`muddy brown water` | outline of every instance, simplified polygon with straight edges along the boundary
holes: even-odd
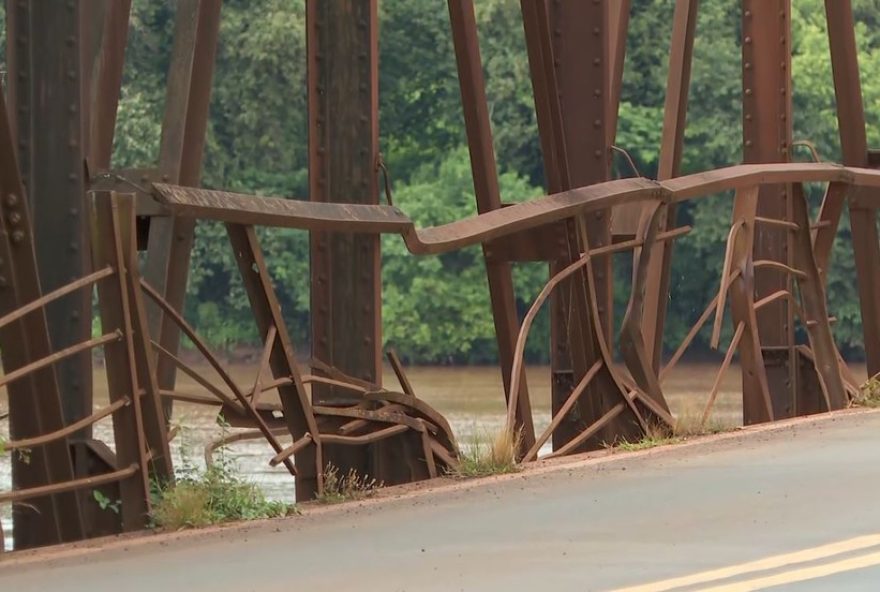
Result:
[[[418,395],[447,417],[461,444],[466,446],[477,433],[495,433],[504,423],[505,409],[501,374],[496,367],[415,367],[408,369],[409,377]],[[182,428],[172,444],[176,467],[190,466],[204,467],[204,446],[224,434],[224,428],[216,423],[217,408],[179,403],[175,406],[174,423]],[[272,455],[271,448],[262,440],[233,443],[224,452],[245,477],[259,484],[269,498],[293,501],[294,481],[283,467],[270,468],[267,461]],[[689,363],[679,365],[664,381],[664,391],[675,416],[698,417],[702,412],[718,370],[718,364]],[[729,428],[742,424],[740,370],[733,366],[723,376],[712,420]],[[527,371],[536,429],[540,433],[550,422],[550,373],[548,367],[529,367]],[[108,396],[104,369],[99,367],[95,369],[95,408],[107,405]],[[253,384],[255,368],[251,365],[233,364],[227,367],[234,380],[243,385]],[[10,463],[8,455],[0,456],[0,491],[10,489]],[[95,437],[112,444],[112,428],[109,418],[95,425]],[[0,516],[7,539],[6,549],[11,549],[10,506],[0,506]],[[179,376],[179,390],[204,395],[203,390],[187,376]],[[389,388],[397,388],[392,371],[386,368],[385,375]],[[0,421],[0,435],[8,438],[8,421]],[[865,377],[865,367],[857,365],[852,368],[859,379]],[[0,397],[0,410],[7,409],[5,388]],[[212,377],[210,368],[196,368]],[[219,378],[214,375],[215,383],[220,384]],[[541,453],[549,452],[549,444]]]

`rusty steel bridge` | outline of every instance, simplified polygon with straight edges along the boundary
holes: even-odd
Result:
[[[509,431],[518,434],[520,462],[533,462],[548,441],[554,457],[587,451],[619,438],[638,440],[657,425],[674,426],[662,382],[703,327],[712,326],[712,345],[718,348],[727,308],[735,328],[718,376],[739,356],[744,424],[752,424],[846,408],[859,388],[835,344],[825,290],[832,249],[844,208],[848,207],[869,375],[880,374],[880,242],[876,223],[880,199],[880,155],[868,148],[851,0],[824,0],[843,162],[793,162],[790,0],[729,0],[742,8],[743,163],[682,177],[681,165],[699,0],[675,0],[658,178],[610,179],[631,9],[629,0],[520,0],[546,183],[546,196],[509,206],[501,201],[473,0],[447,0],[478,212],[478,216],[421,229],[379,191],[378,0],[307,0],[309,201],[246,195],[199,187],[221,14],[221,0],[178,0],[159,157],[137,169],[116,169],[111,160],[132,0],[7,1],[7,86],[0,119],[0,345],[8,402],[9,440],[2,461],[12,463],[12,490],[0,492],[0,504],[12,504],[15,547],[21,549],[146,528],[152,481],[173,481],[170,423],[174,400],[212,406],[237,430],[233,438],[264,438],[275,451],[266,461],[295,475],[297,501],[312,499],[321,492],[328,463],[394,484],[438,477],[458,463],[458,446],[447,420],[417,395],[396,355],[382,350],[380,236],[396,233],[414,257],[482,245],[503,380]],[[238,384],[182,313],[197,222],[222,221],[264,345],[252,385]],[[692,230],[677,223],[678,204],[729,191],[730,228],[717,293],[669,361],[661,353],[675,240]],[[299,363],[255,229],[259,227],[295,228],[310,232],[311,350],[307,364]],[[548,302],[551,312],[552,421],[541,434],[535,431],[523,355],[534,315]],[[512,266],[525,261],[549,263],[548,282],[524,317],[516,312]],[[632,254],[633,276],[621,330],[614,335],[612,261],[619,252]],[[92,397],[92,350],[105,351],[109,404],[95,410]],[[222,379],[218,385],[180,358],[180,338],[185,335]],[[804,184],[821,183],[826,191],[817,217],[812,218]],[[106,417],[113,422],[113,443],[94,439],[91,427]],[[121,501],[120,514],[99,511],[93,491]],[[185,373],[203,388],[199,395],[176,390],[176,374]],[[383,383],[382,365],[386,355],[400,386]],[[101,333],[92,335],[93,296],[96,292]],[[708,394],[703,420],[710,418],[719,382]]]

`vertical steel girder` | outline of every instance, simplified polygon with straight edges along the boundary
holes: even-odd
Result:
[[[675,8],[670,53],[662,137],[659,157],[658,180],[668,180],[680,174],[693,55],[693,51],[699,0],[677,0]],[[645,301],[643,330],[648,355],[652,361],[655,371],[659,371],[662,357],[663,337],[670,283],[673,242],[662,241],[654,245],[646,280],[646,293],[658,295]],[[675,224],[675,205],[661,206],[660,230],[666,230]]]
[[[349,0],[333,2],[308,0],[306,4],[309,131],[309,199],[316,202],[378,204],[378,0]],[[348,233],[312,232],[310,237],[312,346],[313,357],[354,377],[376,384],[381,383],[381,281],[379,236]],[[381,454],[368,459],[364,451],[329,446],[324,457],[344,472],[353,467],[376,476]],[[313,403],[318,404],[342,404],[355,402],[350,392],[322,385],[313,388]]]
[[[118,106],[120,95],[131,8],[131,0],[116,0],[108,3],[103,14],[102,32],[99,47],[96,53],[89,87],[88,103],[90,107],[88,121],[89,140],[88,151],[88,164],[91,172],[110,170]]]
[[[482,213],[502,208],[492,137],[491,126],[482,68],[473,0],[448,0],[461,93],[478,212]],[[514,353],[518,329],[518,323],[511,266],[509,262],[493,260],[488,256],[488,247],[484,245],[484,254],[505,395],[510,396]],[[536,440],[528,391],[525,380],[521,380],[517,401],[515,429],[521,434],[520,442],[523,451],[529,450]]]
[[[789,162],[792,137],[791,66],[791,0],[742,0],[743,144],[743,163],[760,163]],[[794,337],[794,315],[789,299],[779,299],[761,308],[757,313],[762,355],[767,372],[768,387],[776,419],[797,415],[797,356]],[[784,227],[763,225],[756,229],[754,237],[754,255],[756,259],[777,261],[792,266],[792,232]],[[760,187],[756,216],[779,220],[792,220],[791,188],[784,185]],[[760,299],[781,290],[791,293],[792,278],[771,268],[755,269],[755,298]],[[745,389],[748,380],[743,381],[744,423],[748,425],[766,418],[762,410],[761,393]]]
[[[22,177],[32,209],[34,238],[41,288],[50,291],[88,273],[90,265],[88,247],[83,158],[84,135],[81,123],[82,89],[80,56],[81,26],[80,13],[87,8],[78,0],[72,0],[61,7],[45,2],[7,2],[9,93]],[[47,307],[46,312],[52,347],[60,349],[89,339],[91,330],[91,299],[89,293],[81,292],[65,297]],[[90,352],[83,352],[59,363],[57,369],[65,421],[72,422],[90,414],[92,405],[92,373]],[[87,438],[90,429],[82,432]]]
[[[20,175],[4,99],[0,94],[0,263],[0,315],[4,315],[40,297],[41,293],[32,228],[26,196]],[[46,367],[8,385],[10,435],[13,440],[29,438],[60,429],[65,425],[59,388],[54,368]],[[77,493],[70,492],[28,500],[28,504],[13,505],[13,535],[18,549],[76,540],[82,537],[83,527]],[[4,371],[9,373],[52,353],[45,311],[40,309],[0,329],[0,354]],[[12,476],[14,489],[25,489],[73,480],[73,467],[67,438],[62,438],[33,450],[29,459],[12,453]]]
[[[843,164],[853,166],[868,166],[868,150],[864,109],[861,90],[854,22],[850,0],[825,0],[825,5],[836,98]],[[853,191],[849,196],[850,222],[860,301],[864,340],[869,375],[880,373],[880,272],[880,240],[877,229],[877,210],[870,207],[861,197],[867,194],[876,195],[876,189],[865,188]],[[829,250],[835,234],[845,192],[839,192],[830,202],[827,198],[820,218],[829,222],[829,230],[818,230],[831,235],[824,242]]]
[[[577,0],[555,0],[549,3],[549,24],[553,32],[553,54],[558,94],[571,187],[578,187],[605,181],[610,178],[611,154],[608,137],[611,58],[609,54],[608,2],[584,2]],[[601,331],[610,343],[613,327],[613,282],[610,256],[597,257],[592,264],[597,283],[597,304],[602,321]],[[590,249],[610,245],[610,211],[598,211],[585,221]],[[558,314],[553,314],[557,322],[563,322]]]
[[[155,422],[152,428],[158,431],[150,451],[153,461],[165,465],[162,477],[171,478],[170,457],[164,423],[161,419],[161,401],[156,383],[149,339],[145,329],[146,317],[140,292],[135,229],[134,203],[132,197],[115,196],[109,192],[96,192],[91,205],[93,227],[102,230],[93,234],[93,255],[96,267],[102,269],[109,266],[115,270],[114,274],[98,283],[97,290],[100,305],[102,330],[106,333],[117,331],[123,336],[120,340],[107,344],[105,351],[109,397],[111,403],[126,399],[132,401],[114,413],[113,424],[117,469],[137,464],[138,470],[131,478],[120,481],[121,518],[123,530],[132,531],[144,528],[149,518],[151,486],[144,410],[152,405],[154,412],[148,416]]]
[[[163,181],[195,186],[200,185],[202,164],[220,19],[221,0],[180,0],[177,8],[174,43],[169,71],[159,159],[159,174]],[[173,217],[152,219],[149,231],[148,249],[144,275],[148,283],[155,288],[172,307],[179,311],[183,309],[195,228],[195,220]],[[177,355],[181,331],[154,303],[149,303],[148,310],[150,333],[163,348]],[[167,355],[158,360],[157,370],[159,387],[164,390],[173,390],[177,369]],[[170,417],[171,407],[169,399],[165,407],[165,416]]]
[[[610,170],[607,121],[610,76],[608,72],[608,18],[605,3],[522,0],[521,4],[548,191],[554,192],[607,180]],[[614,373],[607,346],[611,329],[611,260],[608,256],[595,259],[583,273],[576,274],[551,301],[551,319],[552,407],[554,416],[564,407],[574,387],[598,361],[603,363],[580,400],[553,433],[553,448],[558,450],[606,414],[626,394]],[[583,250],[608,244],[611,238],[607,212],[597,212],[588,220],[569,220],[567,226],[568,258],[551,264],[551,273],[555,274],[577,259]],[[617,437],[632,437],[640,426],[633,420],[640,419],[627,414],[616,417],[579,446],[579,450],[594,448]]]

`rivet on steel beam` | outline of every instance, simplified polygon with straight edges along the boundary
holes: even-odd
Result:
[[[601,59],[599,58],[594,58],[593,62],[594,66],[598,66],[597,67],[601,65]]]
[[[75,70],[69,70],[67,73],[68,79],[72,80],[76,79],[76,74]]]
[[[16,230],[11,234],[11,238],[12,242],[16,244],[21,243],[24,239],[24,232],[20,230]]]
[[[78,321],[80,317],[80,315],[79,311],[75,310],[73,310],[70,315],[70,319],[73,321]]]
[[[751,69],[751,63],[749,62],[745,62],[743,66],[745,70],[747,70]]]
[[[0,288],[4,288],[7,287],[8,283],[6,277],[4,276],[0,276]]]
[[[68,246],[69,251],[73,253],[77,253],[79,250],[79,246],[76,242],[71,242]]]
[[[747,113],[745,116],[746,121],[752,121],[753,117],[751,114]]]
[[[73,46],[74,45],[76,40],[75,39],[74,37],[70,36],[65,40],[67,45],[69,46]]]
[[[597,36],[601,33],[601,29],[598,27],[594,27],[593,29],[593,33],[596,37]]]
[[[372,339],[369,337],[364,337],[363,339],[363,343],[366,345],[370,345],[372,343]]]
[[[22,215],[18,212],[11,212],[8,217],[10,224],[16,226],[20,224],[22,220]]]
[[[752,94],[752,89],[748,88],[745,91],[746,96],[751,96]]]
[[[602,157],[603,153],[604,152],[600,149],[596,149],[598,150],[595,150],[594,155],[597,159]]]
[[[18,205],[19,203],[19,198],[16,194],[12,193],[11,193],[7,195],[6,201],[6,205],[10,207],[14,207]]]
[[[744,43],[749,44],[753,41],[752,40],[750,36],[746,36],[744,40]]]
[[[78,208],[74,207],[72,208],[70,208],[68,212],[70,216],[74,217],[78,215],[80,213],[79,212]]]
[[[602,120],[600,119],[595,119],[593,123],[594,127],[597,128],[601,127],[602,123]]]
[[[747,141],[745,143],[746,147],[751,147],[753,144],[754,143],[750,140],[746,140]]]
[[[593,94],[594,94],[595,97],[599,97],[603,94],[602,93],[601,89],[595,89]]]
[[[745,17],[749,18],[753,15],[752,14],[750,10],[746,10],[744,13]]]
[[[75,173],[71,173],[68,175],[68,179],[72,182],[75,182],[78,178],[78,177]]]

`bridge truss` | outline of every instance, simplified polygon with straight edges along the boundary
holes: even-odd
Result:
[[[734,329],[718,378],[739,355],[746,425],[847,407],[858,388],[834,343],[825,289],[832,248],[844,207],[848,206],[869,374],[880,373],[880,242],[877,229],[880,188],[879,158],[868,149],[851,0],[825,0],[843,162],[792,162],[791,0],[742,0],[743,164],[681,177],[680,173],[699,0],[676,0],[658,178],[610,179],[631,7],[629,0],[520,0],[548,195],[512,206],[501,202],[473,0],[447,0],[479,215],[441,226],[419,229],[393,204],[379,204],[378,0],[306,0],[309,130],[309,201],[244,195],[199,188],[215,56],[222,17],[220,0],[178,0],[159,159],[137,170],[114,169],[111,159],[131,5],[131,0],[49,3],[7,1],[9,82],[0,125],[0,346],[9,402],[10,441],[4,444],[13,465],[13,490],[0,494],[0,503],[13,503],[16,547],[25,548],[146,526],[153,480],[173,481],[169,425],[174,399],[213,406],[235,427],[251,428],[233,438],[262,437],[275,449],[270,465],[284,464],[296,478],[297,500],[310,500],[322,491],[322,474],[329,463],[393,484],[434,477],[455,466],[458,452],[453,432],[443,416],[418,397],[393,351],[388,356],[401,390],[383,387],[379,237],[398,233],[414,257],[480,245],[483,249],[511,434],[517,433],[522,462],[534,461],[549,440],[555,456],[590,450],[618,439],[638,439],[659,425],[674,425],[662,383],[697,334],[713,318],[712,344],[717,348],[728,303]],[[238,385],[182,314],[196,223],[205,220],[222,221],[264,345],[252,386]],[[692,229],[676,224],[678,204],[730,190],[730,228],[718,292],[668,363],[661,359],[674,241]],[[305,229],[311,236],[311,360],[301,369],[254,229],[261,226]],[[522,355],[534,315],[548,301],[551,310],[552,418],[547,430],[536,434]],[[516,310],[511,267],[526,260],[547,262],[550,280],[524,318]],[[612,254],[631,251],[634,272],[621,332],[613,334]],[[104,348],[111,403],[98,411],[92,409],[91,350]],[[180,335],[186,336],[222,379],[219,386],[180,359]],[[818,217],[812,221],[803,185],[822,183],[826,189]],[[97,511],[91,490],[122,500],[118,518]],[[114,427],[113,449],[92,437],[91,425],[110,416]],[[196,380],[204,393],[184,393],[175,385],[178,371]],[[91,335],[93,288],[103,334]],[[716,380],[701,420],[707,421],[719,389]],[[281,403],[270,403],[262,394],[275,389]]]

